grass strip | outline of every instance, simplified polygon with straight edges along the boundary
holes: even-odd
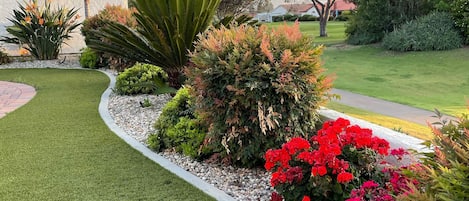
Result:
[[[433,134],[431,133],[431,129],[428,127],[396,118],[383,115],[356,108],[348,106],[336,102],[330,101],[326,107],[333,110],[343,113],[347,115],[367,121],[399,132],[424,140],[429,140],[433,138]]]
[[[327,23],[327,29],[328,37],[319,37],[319,21],[305,21],[300,23],[300,29],[302,33],[314,37],[314,42],[318,44],[323,44],[327,46],[337,44],[344,43],[346,36],[345,34],[346,22],[338,21],[331,21]],[[271,23],[264,23],[271,28],[275,28],[285,23],[291,25],[295,22],[273,22]]]
[[[212,200],[214,199],[164,169],[133,149],[112,133],[105,125],[98,112],[98,107],[101,95],[108,85],[109,81],[105,74],[95,71],[47,69],[9,69],[0,71],[0,80],[25,83],[35,87],[38,94],[26,105],[9,114],[0,120],[0,170],[0,199],[5,200]]]

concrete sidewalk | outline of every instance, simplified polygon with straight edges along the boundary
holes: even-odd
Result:
[[[332,101],[345,105],[365,110],[384,115],[385,115],[427,126],[427,122],[433,123],[439,120],[433,116],[436,114],[432,111],[425,110],[404,105],[379,99],[350,92],[338,89],[332,89],[331,93],[340,95],[342,99]],[[444,118],[455,120],[458,118],[445,115]]]

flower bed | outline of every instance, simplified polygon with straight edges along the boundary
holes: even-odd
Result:
[[[390,147],[386,140],[373,136],[371,130],[361,128],[355,125],[351,125],[348,120],[340,118],[335,121],[327,121],[323,126],[309,141],[301,137],[293,138],[283,145],[281,149],[268,150],[265,155],[266,162],[265,167],[268,171],[272,171],[271,185],[277,190],[272,195],[272,200],[299,200],[303,199],[326,200],[343,200],[350,197],[359,199],[364,197],[363,188],[370,188],[370,184],[380,185],[373,180],[377,180],[384,185],[389,183],[393,184],[392,192],[387,191],[383,192],[379,191],[379,195],[391,197],[391,193],[400,194],[404,188],[401,183],[410,180],[392,168],[383,167],[383,158],[388,154]],[[391,154],[401,159],[407,152],[401,148],[397,150],[391,150]]]

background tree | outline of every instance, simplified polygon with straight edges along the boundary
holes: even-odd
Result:
[[[263,12],[268,12],[272,11],[274,7],[271,1],[269,0],[258,0],[258,2],[254,2],[255,5],[252,6],[256,8],[256,12],[260,13]]]
[[[420,16],[427,15],[432,9],[433,11],[435,5],[433,0],[348,0],[357,6],[356,11],[349,22],[346,29],[347,41],[350,44],[368,44],[381,41],[385,34],[394,30],[404,23],[415,19]]]
[[[317,11],[319,16],[318,18],[320,26],[320,37],[328,37],[326,27],[330,16],[332,7],[334,4],[336,0],[312,0],[312,2]]]
[[[84,0],[84,4],[85,18],[88,18],[89,16],[89,8],[90,4],[89,6],[90,0]]]
[[[462,35],[465,39],[465,43],[469,45],[469,1],[465,0],[454,0],[451,5],[451,13],[455,22],[456,27],[459,28]]]
[[[251,5],[254,1],[259,1],[257,0],[221,0],[220,4],[217,11],[217,15],[218,19],[222,19],[223,17],[228,15],[232,15],[236,16],[241,14],[247,10]]]

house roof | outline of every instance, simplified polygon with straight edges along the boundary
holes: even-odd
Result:
[[[282,4],[279,6],[284,8],[289,12],[295,14],[304,13],[308,11],[310,9],[314,7],[314,5],[312,4],[308,4],[302,3],[304,4]],[[332,5],[332,10],[337,10],[341,11],[346,10],[353,10],[357,7],[352,3],[347,2],[344,0],[336,0],[333,6]]]
[[[281,7],[285,8],[288,12],[293,13],[302,13],[306,12],[313,7],[313,4],[282,4]]]
[[[356,5],[352,3],[348,2],[347,2],[344,0],[336,0],[332,8],[332,10],[337,10],[341,11],[346,10],[354,10],[356,7]]]

